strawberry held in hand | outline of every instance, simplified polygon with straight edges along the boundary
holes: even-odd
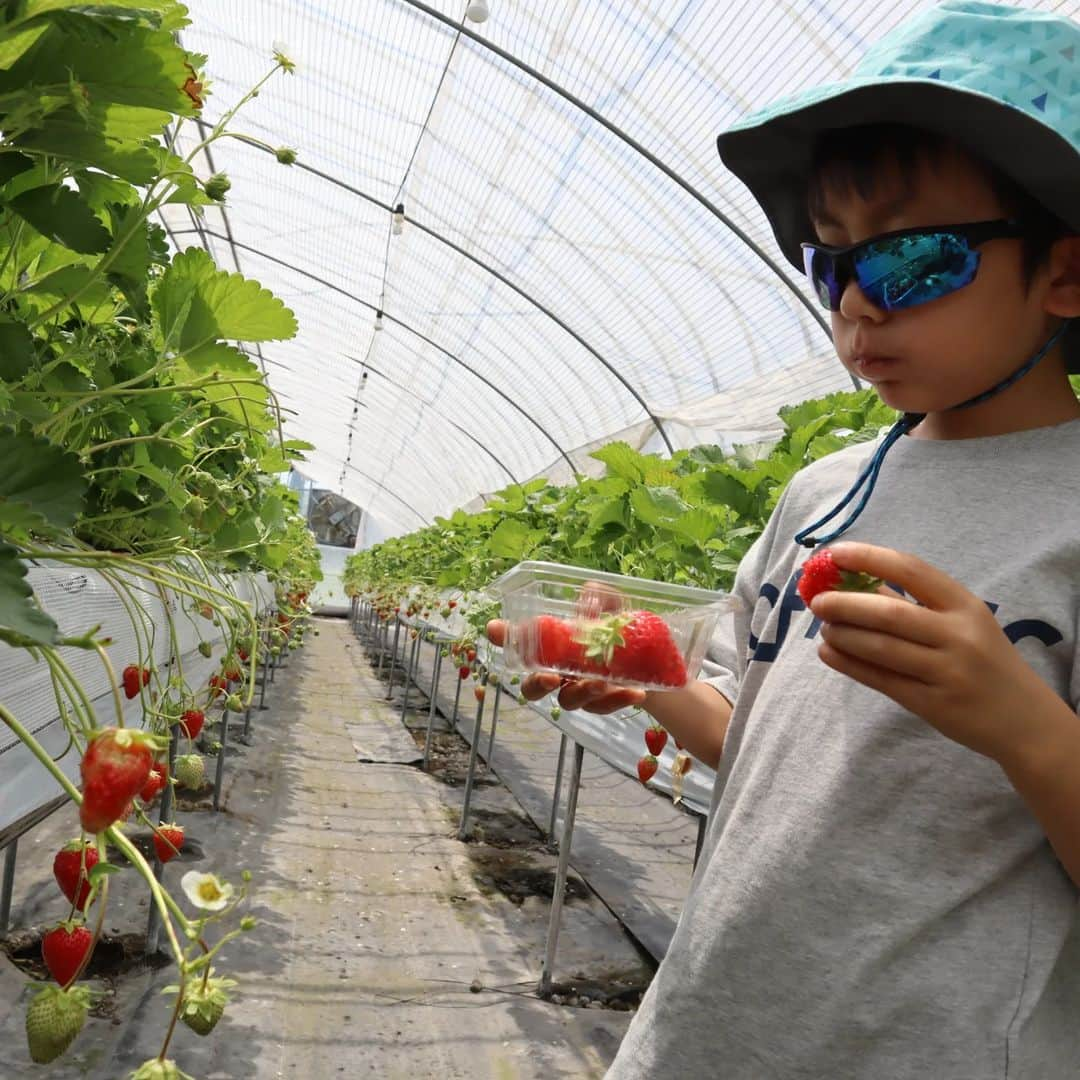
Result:
[[[826,549],[816,553],[802,566],[802,575],[798,583],[798,591],[805,604],[809,607],[813,599],[821,593],[834,590],[858,592],[876,592],[884,582],[863,572],[855,572],[842,570],[836,565],[831,551]]]
[[[80,808],[80,821],[86,832],[97,833],[107,828],[124,815],[124,811],[146,783],[153,763],[153,737],[143,732],[126,729],[108,728],[94,734],[79,764],[83,782],[83,802]]]
[[[54,859],[53,868],[54,876],[62,892],[79,911],[85,911],[91,887],[87,875],[100,859],[96,847],[74,839],[58,852]]]

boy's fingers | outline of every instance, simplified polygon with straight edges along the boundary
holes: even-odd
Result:
[[[521,693],[529,700],[538,700],[550,694],[560,686],[561,678],[557,673],[537,673],[527,675],[521,683]]]
[[[496,646],[501,646],[505,643],[507,624],[505,620],[498,619],[488,622],[485,632],[487,637],[492,644]]]

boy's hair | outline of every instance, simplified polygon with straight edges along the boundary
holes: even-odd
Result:
[[[828,192],[855,191],[863,200],[872,197],[883,163],[895,162],[905,183],[912,183],[920,161],[939,161],[953,148],[959,148],[981,168],[1008,216],[1021,222],[1025,229],[1023,239],[1023,272],[1025,288],[1029,288],[1035,274],[1048,260],[1051,247],[1056,240],[1074,231],[998,168],[962,147],[955,140],[936,132],[902,124],[878,123],[831,130],[821,133],[814,146],[808,191],[808,208],[812,221],[824,216]],[[1066,334],[1063,345],[1067,359],[1080,356],[1080,329],[1074,324]]]

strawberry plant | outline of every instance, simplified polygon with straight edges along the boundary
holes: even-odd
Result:
[[[239,930],[207,943],[206,927],[234,913],[247,894],[207,874],[185,893],[198,914],[192,918],[162,886],[122,824],[160,793],[168,775],[153,759],[182,717],[192,738],[211,688],[189,686],[177,643],[176,619],[205,619],[225,630],[227,657],[250,656],[244,687],[250,705],[258,629],[250,607],[233,596],[223,575],[238,571],[265,571],[290,604],[289,627],[301,639],[308,592],[319,577],[317,546],[298,511],[297,497],[274,479],[310,446],[284,437],[277,399],[239,342],[283,341],[297,332],[293,313],[257,282],[222,270],[199,248],[170,254],[157,218],[165,206],[187,206],[196,216],[231,187],[227,175],[201,177],[194,166],[209,146],[228,136],[237,113],[276,72],[292,72],[291,60],[277,52],[266,76],[201,132],[191,153],[180,157],[172,135],[199,117],[207,95],[201,58],[178,44],[187,11],[174,0],[75,3],[28,0],[0,6],[0,454],[8,466],[0,480],[0,643],[31,650],[50,675],[63,729],[80,760],[81,790],[74,786],[24,724],[0,703],[0,717],[76,805],[86,836],[54,858],[54,873],[75,914],[90,911],[92,927],[76,921],[45,936],[46,960],[58,981],[74,983],[103,930],[111,874],[106,845],[116,848],[146,882],[179,973],[179,995],[160,1055],[135,1075],[183,1075],[165,1056],[180,1010],[213,999],[224,983],[209,980],[211,959]],[[43,562],[94,569],[128,610],[138,646],[115,665],[98,627],[66,636],[37,602],[26,580],[28,562]],[[27,1013],[27,1036],[33,1061],[49,1062],[65,1051],[85,1022],[90,994],[78,984],[37,993]],[[112,688],[114,717],[99,718],[60,647],[96,653]],[[154,631],[140,598],[147,593],[171,597],[167,625],[176,671],[154,673]],[[198,754],[177,759],[177,783],[201,788],[206,768]],[[153,836],[170,856],[183,842],[170,825]],[[124,727],[123,699],[142,706],[142,727]]]

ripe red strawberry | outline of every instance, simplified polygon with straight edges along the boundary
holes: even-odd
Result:
[[[668,740],[668,734],[666,730],[658,724],[654,723],[645,731],[644,736],[646,744],[650,754],[658,756],[662,751]]]
[[[149,684],[151,673],[148,668],[143,667],[141,670],[141,682],[144,687]]]
[[[144,733],[127,729],[108,728],[96,733],[88,745],[80,764],[83,787],[83,802],[80,808],[80,820],[84,829],[91,833],[100,832],[122,817],[127,806],[143,788],[153,763],[151,738]]]
[[[883,584],[881,580],[863,572],[842,571],[835,563],[831,551],[825,549],[814,554],[803,564],[802,573],[797,586],[799,594],[808,607],[812,600],[822,592],[834,590],[862,592],[875,592]]]
[[[122,672],[122,684],[125,695],[129,701],[139,695],[142,682],[141,668],[136,665],[127,665]]]
[[[457,606],[457,602],[453,600],[447,601],[447,607],[452,610]]]
[[[466,655],[469,662],[471,663],[476,660],[477,652],[475,648],[471,647],[467,649]]]
[[[181,730],[189,739],[193,740],[198,737],[204,725],[205,719],[205,713],[201,710],[194,709],[185,711],[182,715],[180,723]]]
[[[42,954],[45,964],[53,978],[62,988],[71,982],[91,947],[93,939],[91,931],[83,924],[61,923],[46,934],[42,940]]]
[[[250,654],[248,651],[242,648],[238,648],[237,653],[239,659],[242,663],[246,663],[249,660]]]
[[[459,676],[461,680],[467,680],[471,672],[471,667],[467,666],[461,666],[459,669]]]
[[[231,666],[223,672],[224,678],[230,683],[238,683],[242,681],[243,677],[241,669],[237,666]]]
[[[184,827],[174,824],[160,824],[154,833],[153,840],[155,850],[160,861],[166,863],[176,856],[182,848],[184,843]]]
[[[229,691],[229,684],[226,678],[218,675],[214,675],[207,681],[212,691],[211,698],[216,699],[224,692]]]
[[[538,665],[556,670],[587,671],[584,646],[576,641],[574,624],[550,615],[542,615],[537,618],[533,627],[533,639],[535,643],[535,652],[534,661]]]
[[[168,762],[155,762],[152,767],[145,783],[139,793],[142,803],[150,804],[166,786],[168,782]]]
[[[58,852],[54,859],[53,868],[54,876],[61,890],[67,898],[80,911],[85,911],[86,905],[90,890],[90,886],[87,874],[99,860],[99,855],[95,846],[74,839]],[[83,873],[83,856],[85,846],[85,873]]]
[[[474,688],[474,696],[478,702],[483,702],[485,698],[485,688],[482,686],[478,686]]]
[[[637,771],[639,779],[642,783],[647,783],[657,771],[659,763],[657,759],[654,755],[650,754],[640,758],[637,764]]]
[[[685,685],[688,675],[684,660],[663,617],[652,612],[643,610],[620,614],[614,614],[601,618],[584,635],[587,659],[601,666],[601,673],[616,679],[678,688]]]

